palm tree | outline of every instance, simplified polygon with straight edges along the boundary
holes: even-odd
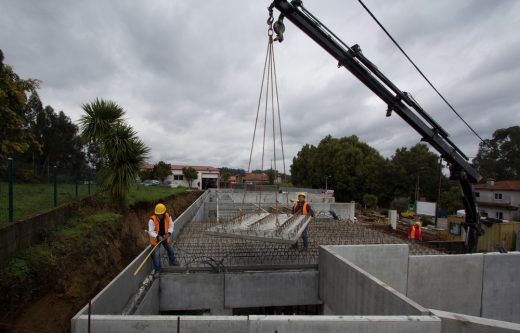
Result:
[[[122,118],[125,113],[124,109],[116,103],[112,101],[106,101],[102,99],[96,99],[95,101],[81,106],[86,113],[79,120],[82,131],[82,135],[87,141],[97,144],[100,148],[101,157],[103,161],[102,168],[99,173],[101,178],[101,183],[104,190],[108,191],[111,200],[122,208],[125,207],[128,193],[130,187],[138,175],[140,165],[144,163],[150,151],[138,137],[136,133],[131,126],[127,125]]]

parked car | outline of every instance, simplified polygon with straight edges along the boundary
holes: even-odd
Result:
[[[148,179],[142,182],[144,183],[141,183],[145,186],[161,185],[159,184],[161,184],[159,180],[153,179]]]

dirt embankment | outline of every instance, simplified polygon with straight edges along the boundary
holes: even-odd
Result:
[[[75,218],[68,222],[66,227],[51,234],[46,242],[30,248],[11,262],[8,270],[4,270],[0,276],[0,288],[4,291],[0,298],[0,332],[70,332],[70,319],[94,296],[106,285],[147,246],[148,242],[145,232],[147,217],[153,212],[153,203],[136,203],[126,214],[121,215],[106,211],[101,207],[82,207]],[[202,193],[198,192],[189,192],[177,195],[166,202],[167,206],[174,211],[177,217]]]

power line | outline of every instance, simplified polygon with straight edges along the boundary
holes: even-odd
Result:
[[[485,141],[482,138],[463,118],[445,98],[430,81],[425,75],[412,60],[391,35],[379,21],[370,10],[363,2],[362,0],[358,0],[358,1],[368,13],[386,34],[398,48],[421,75],[433,89],[441,98],[466,126],[483,142]]]

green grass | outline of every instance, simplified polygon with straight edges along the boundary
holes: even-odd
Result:
[[[130,191],[129,196],[129,204],[133,204],[137,202],[151,202],[160,199],[168,197],[168,196],[181,193],[186,192],[186,188],[183,187],[173,188],[158,186],[153,186],[133,185]]]
[[[54,189],[52,184],[13,184],[13,209],[14,221],[21,220],[33,216],[51,209],[54,207]],[[173,188],[157,186],[136,185],[132,185],[127,203],[132,204],[137,202],[146,201],[151,202],[175,194],[185,192],[186,188]],[[8,201],[7,194],[8,188],[7,183],[3,182],[0,185],[0,227],[8,224]],[[76,186],[73,184],[58,184],[58,206],[76,198]],[[82,184],[78,186],[78,198],[89,196],[88,185]],[[96,189],[96,185],[90,185],[90,193],[94,194]]]

